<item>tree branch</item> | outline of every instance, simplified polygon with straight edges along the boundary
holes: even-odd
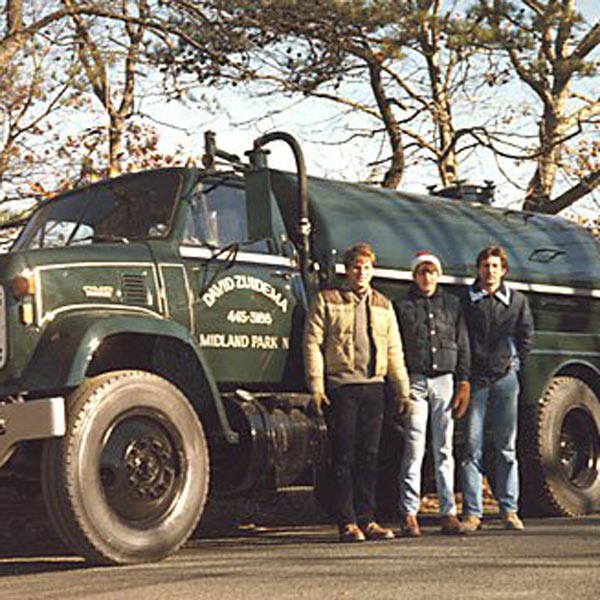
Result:
[[[600,169],[590,173],[585,177],[576,185],[548,203],[538,207],[538,211],[550,214],[556,214],[568,207],[591,192],[595,189],[600,186]]]

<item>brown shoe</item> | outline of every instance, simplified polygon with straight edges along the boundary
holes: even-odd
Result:
[[[440,518],[441,529],[441,533],[445,535],[463,535],[468,533],[456,515],[452,514],[444,515]]]
[[[376,522],[372,521],[365,526],[361,528],[367,540],[372,541],[377,541],[394,539],[395,535],[391,529],[382,527]]]
[[[365,536],[361,530],[356,523],[348,523],[339,527],[339,541],[347,543],[362,542],[366,540]]]
[[[481,520],[479,516],[470,514],[463,517],[462,524],[462,529],[466,532],[464,533],[469,533],[474,532],[481,529]]]
[[[517,531],[521,531],[525,528],[523,523],[515,511],[508,511],[503,514],[502,519],[503,525],[505,530]]]
[[[401,537],[407,537],[416,538],[421,537],[422,533],[416,516],[414,515],[406,515],[403,520],[401,527]]]

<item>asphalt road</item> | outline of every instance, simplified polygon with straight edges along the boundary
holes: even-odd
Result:
[[[335,527],[328,525],[270,527],[251,534],[232,533],[226,536],[192,540],[184,549],[161,563],[113,568],[91,568],[77,558],[65,556],[8,557],[0,559],[0,599],[11,599],[155,599],[216,598],[220,599],[313,598],[321,600],[332,598],[494,598],[511,599],[598,598],[600,594],[600,515],[591,518],[527,520],[525,532],[504,532],[494,517],[487,517],[482,531],[463,538],[446,537],[439,534],[433,518],[425,518],[424,537],[416,540],[398,539],[387,542],[352,544],[338,544]]]

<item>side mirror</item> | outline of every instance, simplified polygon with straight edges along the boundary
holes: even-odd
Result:
[[[320,286],[323,288],[328,287],[333,284],[337,275],[336,271],[337,259],[338,254],[336,249],[331,249],[330,254],[326,257],[324,265],[320,266],[319,275]]]
[[[246,173],[245,178],[245,183],[247,214],[248,230],[249,241],[254,241],[273,238],[273,223],[271,189],[270,177],[268,169],[260,169]]]

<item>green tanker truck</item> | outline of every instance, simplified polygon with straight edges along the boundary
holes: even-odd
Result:
[[[3,489],[32,489],[43,496],[47,517],[69,549],[96,564],[122,564],[162,559],[183,544],[201,519],[208,492],[217,499],[316,483],[322,500],[328,453],[327,427],[321,415],[310,414],[302,370],[301,333],[308,303],[319,287],[332,284],[344,273],[340,257],[346,247],[359,240],[371,242],[379,256],[373,284],[395,301],[403,296],[411,279],[410,260],[416,250],[426,248],[444,258],[443,284],[454,292],[472,280],[476,251],[492,242],[508,249],[511,285],[527,293],[536,321],[535,346],[522,374],[520,441],[523,503],[529,513],[577,515],[600,509],[600,255],[590,232],[555,217],[493,208],[487,205],[307,177],[301,150],[293,136],[274,132],[256,140],[247,163],[217,148],[213,134],[207,135],[204,168],[168,168],[131,174],[74,190],[39,205],[9,252],[0,257],[0,481]],[[277,151],[292,149],[296,163],[295,174],[268,169],[265,146],[273,144]]]

